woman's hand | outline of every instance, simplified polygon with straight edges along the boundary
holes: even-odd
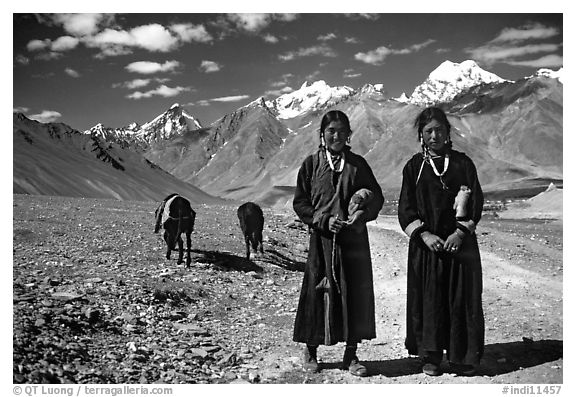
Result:
[[[445,241],[436,235],[431,233],[427,231],[425,231],[421,233],[421,237],[425,245],[433,252],[440,252],[444,250]]]
[[[328,228],[330,232],[337,234],[346,224],[347,223],[333,216],[329,218],[328,224]]]
[[[460,230],[457,230],[449,236],[448,237],[444,245],[444,250],[450,253],[455,253],[459,251],[462,245],[463,237]]]
[[[354,212],[346,222],[346,225],[352,230],[357,233],[361,232],[365,224],[364,217],[364,211],[362,210],[356,210],[358,211]]]

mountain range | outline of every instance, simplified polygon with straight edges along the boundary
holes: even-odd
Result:
[[[432,104],[442,107],[447,113],[453,128],[451,134],[455,149],[465,152],[475,161],[483,189],[494,196],[511,197],[545,189],[551,181],[562,185],[562,114],[563,108],[562,71],[541,70],[523,79],[508,81],[482,69],[473,60],[457,64],[446,60],[408,97],[391,98],[380,83],[368,84],[356,89],[349,87],[331,87],[323,81],[305,82],[300,89],[271,100],[260,98],[222,117],[208,126],[203,126],[177,104],[148,123],[117,128],[98,125],[85,132],[73,131],[70,127],[56,124],[36,125],[19,113],[14,116],[14,191],[26,193],[94,196],[94,187],[85,181],[82,189],[69,190],[62,180],[55,184],[40,171],[57,158],[69,164],[61,179],[81,171],[83,180],[90,181],[96,171],[80,165],[86,155],[93,161],[97,150],[87,151],[87,145],[98,145],[103,155],[95,157],[107,168],[97,178],[105,187],[107,175],[119,172],[111,161],[102,162],[108,156],[122,166],[131,158],[129,170],[139,170],[142,178],[147,178],[142,170],[164,173],[166,182],[180,183],[188,189],[200,188],[194,193],[198,200],[220,198],[242,201],[251,200],[270,205],[289,205],[299,167],[306,156],[317,150],[319,123],[327,110],[340,109],[349,116],[353,131],[351,145],[353,151],[364,156],[371,166],[389,201],[395,201],[400,187],[402,168],[411,155],[420,150],[413,124],[415,117],[424,107]],[[31,168],[23,161],[27,154],[20,155],[21,148],[30,149],[26,136],[35,141],[36,134],[43,134],[36,147],[41,150],[44,144],[52,149]],[[84,157],[66,158],[57,154],[60,150],[71,156],[74,151],[49,135],[55,128],[75,137],[75,151],[83,151]],[[133,193],[120,195],[115,187],[113,197],[125,199]],[[101,195],[106,189],[96,189]]]

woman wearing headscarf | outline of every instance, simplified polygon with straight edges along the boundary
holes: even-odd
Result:
[[[301,220],[309,226],[309,250],[295,322],[293,341],[307,344],[304,350],[304,368],[308,371],[318,371],[317,351],[318,345],[333,345],[339,342],[346,342],[342,367],[357,376],[367,376],[366,368],[360,363],[356,354],[358,342],[375,338],[374,296],[371,257],[366,222],[376,219],[384,201],[382,191],[365,159],[351,151],[349,146],[351,131],[349,119],[343,112],[335,110],[325,114],[321,121],[319,150],[305,159],[299,171],[293,203],[293,208]]]
[[[410,238],[408,257],[407,280],[407,316],[405,344],[409,354],[421,356],[423,363],[423,373],[434,376],[442,374],[440,366],[444,351],[453,370],[460,375],[474,376],[484,351],[484,319],[482,305],[482,268],[475,228],[481,217],[483,202],[483,195],[474,163],[464,153],[453,150],[450,138],[450,124],[445,113],[438,107],[428,107],[419,114],[415,122],[422,151],[414,155],[405,165],[398,209],[398,216],[401,227]]]

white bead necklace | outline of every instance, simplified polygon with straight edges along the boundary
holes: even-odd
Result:
[[[344,165],[345,161],[344,152],[342,152],[339,168],[340,169],[336,170],[333,162],[331,157],[332,157],[328,150],[325,150],[326,156],[328,160],[329,165],[331,169],[332,170],[339,173],[340,172],[342,172]]]
[[[446,173],[448,169],[449,163],[449,156],[447,153],[444,158],[444,168],[442,172],[443,173],[439,173],[436,167],[432,157],[429,158],[429,163],[430,163],[435,174],[435,175],[439,177],[441,184],[442,182],[443,189],[448,190],[448,188],[443,179],[443,177]]]

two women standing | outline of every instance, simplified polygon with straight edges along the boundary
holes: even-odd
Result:
[[[484,350],[484,320],[481,301],[482,287],[481,261],[474,229],[481,216],[483,199],[474,164],[466,155],[451,148],[450,125],[442,109],[431,107],[421,112],[415,122],[422,150],[411,158],[404,167],[398,214],[400,225],[410,238],[408,255],[406,337],[405,344],[409,354],[423,358],[423,372],[429,375],[441,375],[440,365],[444,351],[458,374],[473,375]],[[368,164],[362,157],[351,152],[347,144],[351,131],[348,117],[340,111],[330,111],[323,117],[320,130],[320,148],[316,153],[306,158],[299,171],[293,206],[300,219],[310,227],[310,246],[294,328],[294,341],[305,343],[304,368],[309,371],[318,371],[317,346],[346,342],[342,366],[356,376],[366,376],[367,372],[356,356],[356,346],[362,340],[375,338],[374,296],[369,241],[365,223],[375,219],[383,204],[382,192]]]

